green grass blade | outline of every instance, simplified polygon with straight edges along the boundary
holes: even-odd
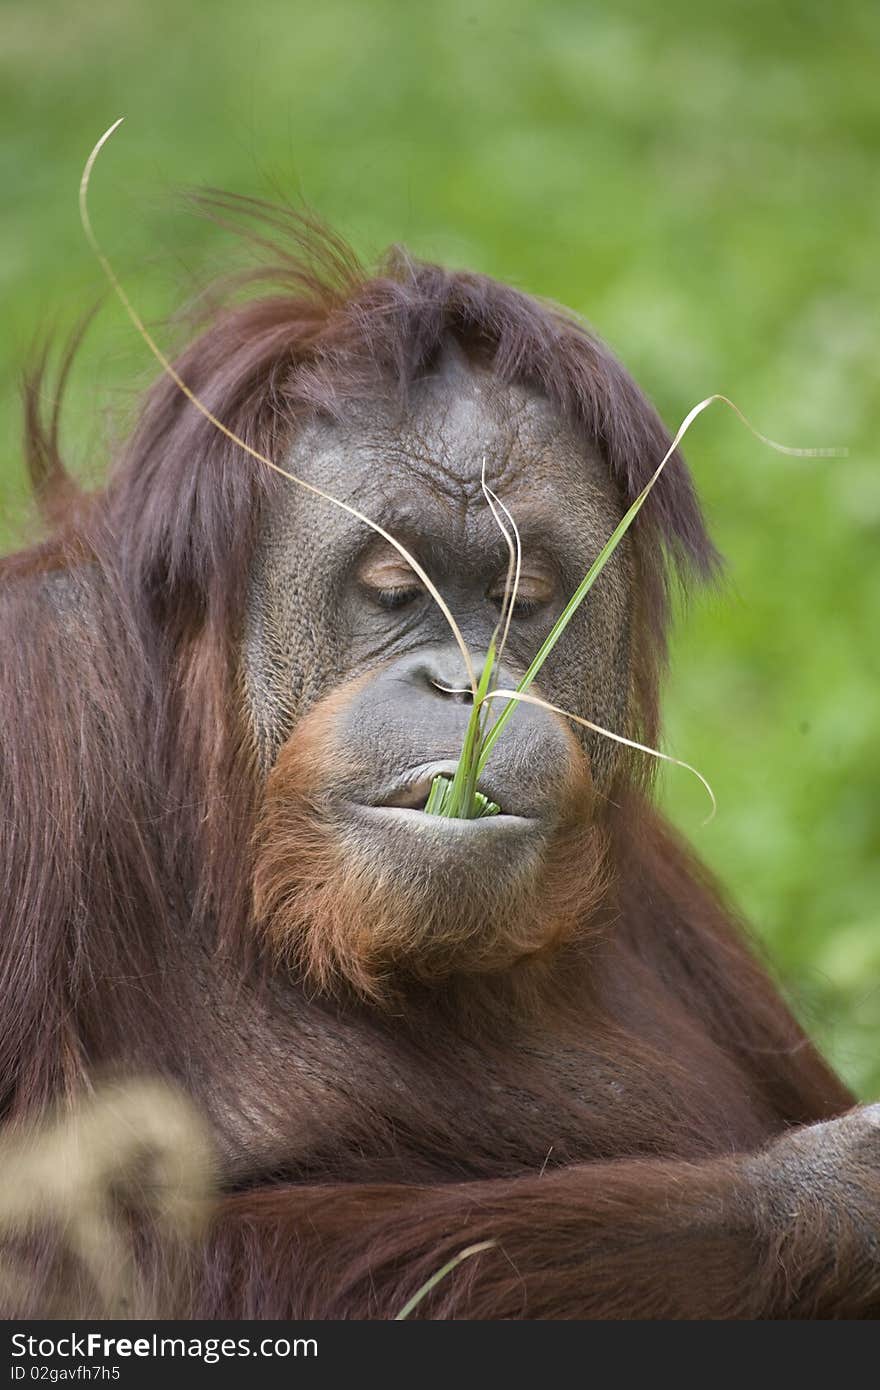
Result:
[[[479,801],[476,785],[479,773],[478,760],[483,741],[483,723],[485,719],[485,699],[494,673],[496,657],[496,645],[494,635],[489,646],[465,733],[462,750],[453,779],[439,777],[434,780],[425,808],[426,813],[452,818],[473,819],[492,812],[485,811],[485,805],[495,805],[482,796]]]
[[[516,687],[518,694],[527,691],[538,675],[544,663],[579,607],[608,562],[647,498],[656,478],[656,474],[631,505],[601,550],[545,639],[527,671]],[[516,700],[509,700],[483,742],[477,768],[478,775],[483,769],[494,745],[517,704]]]

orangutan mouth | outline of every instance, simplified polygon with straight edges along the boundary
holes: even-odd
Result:
[[[455,760],[442,760],[411,768],[381,790],[371,802],[372,807],[424,812],[433,783],[439,775],[452,779],[457,767]],[[494,794],[487,788],[480,787],[490,799],[498,801],[500,794],[497,790]]]
[[[533,833],[544,828],[545,816],[536,808],[524,805],[513,807],[500,786],[488,778],[480,790],[502,807],[499,813],[486,817],[470,819],[441,817],[425,813],[425,805],[433,783],[437,776],[453,777],[456,767],[455,760],[439,760],[406,770],[372,795],[351,803],[357,812],[364,814],[378,826],[384,822],[426,832],[445,840],[449,837],[477,835],[488,842],[494,835],[508,835],[514,831]]]

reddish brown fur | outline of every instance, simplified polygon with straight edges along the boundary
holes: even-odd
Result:
[[[878,1288],[847,1298],[849,1275],[821,1252],[854,1246],[853,1231],[837,1209],[818,1210],[809,1232],[778,1242],[752,1198],[740,1158],[792,1127],[841,1113],[852,1100],[795,1024],[714,885],[652,810],[633,766],[623,771],[601,818],[612,873],[601,913],[595,914],[595,881],[564,877],[564,900],[550,915],[567,939],[533,978],[528,1015],[507,977],[464,980],[443,994],[418,986],[396,1019],[375,1019],[360,1005],[311,1003],[292,987],[286,1002],[294,1035],[302,1020],[349,1050],[343,1067],[329,1057],[305,1102],[253,1052],[231,1080],[291,1114],[291,1136],[314,1118],[315,1146],[272,1168],[291,1182],[229,1193],[194,1268],[186,1312],[215,1316],[388,1317],[456,1249],[489,1237],[498,1247],[464,1264],[421,1308],[432,1316],[732,1315],[865,1312]],[[78,500],[43,546],[3,562],[0,602],[0,806],[0,1101],[11,1123],[82,1087],[102,1065],[170,1074],[198,1096],[208,1067],[225,1057],[217,1019],[266,972],[252,908],[253,873],[266,930],[319,987],[340,968],[369,995],[380,967],[350,945],[345,906],[324,891],[306,912],[285,888],[283,863],[301,848],[300,883],[325,863],[326,846],[298,795],[308,788],[308,729],[293,735],[263,796],[241,713],[235,646],[259,509],[276,482],[221,438],[165,378],[156,384],[105,492]],[[244,205],[279,258],[280,293],[223,310],[177,362],[183,378],[239,435],[276,457],[308,410],[336,411],[348,397],[405,391],[451,332],[505,380],[537,385],[602,453],[623,501],[633,498],[669,444],[664,428],[622,368],[577,322],[491,281],[393,257],[370,279],[343,245],[286,215]],[[668,554],[707,573],[715,561],[684,465],[675,459],[632,531],[640,603],[633,640],[641,731],[653,741],[665,640]],[[54,428],[41,428],[30,388],[30,455],[43,499],[60,496]],[[200,996],[192,961],[213,980],[217,999]],[[576,923],[570,894],[583,892]]]

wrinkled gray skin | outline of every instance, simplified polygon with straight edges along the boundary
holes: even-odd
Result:
[[[447,691],[468,686],[465,664],[442,613],[426,592],[400,609],[385,612],[357,578],[365,556],[394,553],[370,528],[292,484],[284,484],[263,518],[247,609],[244,660],[246,695],[263,764],[267,771],[297,719],[338,685],[372,672],[342,716],[338,739],[351,756],[351,782],[330,790],[351,833],[400,848],[402,835],[418,832],[420,853],[458,854],[457,836],[488,847],[504,836],[505,856],[545,839],[554,824],[560,785],[571,758],[566,722],[532,706],[521,704],[495,748],[481,785],[506,814],[480,823],[444,822],[418,813],[433,771],[454,769],[470,708],[469,696]],[[553,595],[531,612],[515,614],[498,686],[514,685],[621,515],[621,505],[601,460],[578,440],[544,399],[521,388],[504,388],[450,347],[437,372],[416,387],[406,414],[389,402],[355,406],[339,422],[319,421],[303,427],[284,462],[288,470],[363,511],[401,541],[425,566],[460,625],[477,671],[498,617],[509,552],[480,487],[483,458],[488,484],[509,509],[521,531],[524,567],[539,561],[553,577]],[[619,549],[542,672],[537,690],[554,703],[618,732],[626,732],[629,704],[629,567],[625,546]],[[582,732],[595,782],[606,783],[615,764],[616,744]],[[390,801],[411,809],[374,808]]]

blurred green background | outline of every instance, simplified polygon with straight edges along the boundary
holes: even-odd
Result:
[[[27,520],[18,439],[17,374],[37,331],[68,328],[102,286],[77,224],[76,195],[81,166],[96,137],[120,113],[128,120],[102,160],[94,183],[93,218],[137,302],[157,322],[170,315],[204,274],[229,265],[224,234],[180,211],[174,186],[205,182],[260,196],[304,196],[369,256],[400,239],[417,253],[485,271],[578,309],[616,349],[674,427],[694,402],[717,389],[731,395],[762,430],[788,443],[847,445],[849,459],[797,461],[770,454],[721,408],[698,421],[686,449],[730,571],[722,592],[693,601],[674,642],[665,746],[703,769],[719,797],[718,819],[701,829],[704,805],[686,773],[665,772],[662,792],[671,813],[726,882],[771,953],[799,1013],[861,1095],[880,1095],[880,769],[877,618],[880,611],[880,393],[878,387],[880,184],[880,8],[870,0],[739,0],[735,6],[702,6],[691,0],[445,0],[441,3],[241,0],[3,0],[0,4],[0,274],[3,314],[0,371],[2,542],[8,546]],[[72,463],[94,477],[154,368],[112,302],[91,332],[73,382],[65,433]]]

